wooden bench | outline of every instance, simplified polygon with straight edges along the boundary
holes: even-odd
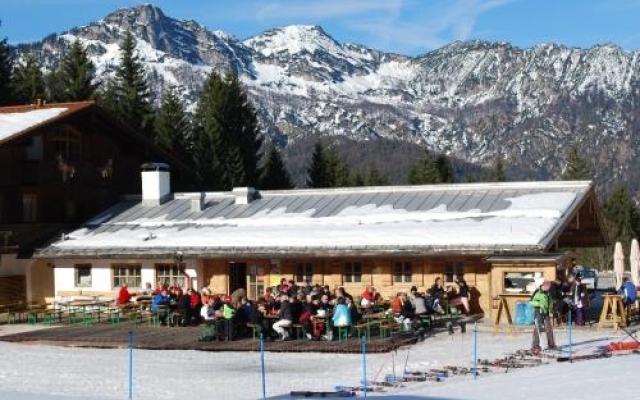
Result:
[[[402,324],[399,323],[394,320],[390,320],[385,322],[384,322],[379,325],[380,332],[380,336],[384,338],[385,337],[387,337],[387,331],[390,338],[394,332],[398,332],[401,330]]]

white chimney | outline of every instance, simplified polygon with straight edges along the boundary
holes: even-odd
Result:
[[[196,197],[192,197],[190,201],[191,207],[191,211],[195,212],[199,212],[204,210],[205,206],[205,193],[201,191]]]
[[[239,187],[237,188],[233,188],[232,193],[235,198],[235,204],[240,205],[245,205],[250,203],[256,198],[257,192],[254,187]]]
[[[158,205],[162,204],[171,198],[170,178],[169,165],[162,163],[151,163],[146,163],[141,166],[142,182],[142,200],[145,205]]]

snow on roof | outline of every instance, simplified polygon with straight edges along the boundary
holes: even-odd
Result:
[[[8,113],[0,113],[0,141],[5,140],[25,130],[57,117],[64,112],[67,111],[67,108],[44,108],[24,112]]]
[[[428,252],[464,250],[473,251],[543,251],[591,188],[590,182],[550,182],[546,184],[529,182],[510,184],[443,185],[337,190],[302,190],[263,192],[260,198],[247,205],[236,205],[232,196],[224,193],[208,193],[204,211],[191,211],[189,195],[176,195],[174,199],[158,206],[150,207],[136,201],[124,202],[89,221],[82,228],[70,233],[67,240],[58,241],[40,253],[54,255],[125,253],[169,253],[178,249],[197,253],[266,252],[362,251],[375,252],[401,251],[414,252]]]

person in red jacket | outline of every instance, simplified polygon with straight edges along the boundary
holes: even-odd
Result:
[[[127,284],[123,283],[119,291],[117,299],[117,304],[120,305],[124,305],[128,303],[131,299],[131,295],[128,290],[127,288]]]

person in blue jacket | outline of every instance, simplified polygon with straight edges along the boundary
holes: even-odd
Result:
[[[625,305],[629,306],[635,303],[637,299],[637,289],[631,280],[627,277],[623,277],[622,281],[622,285],[618,291],[618,294],[623,296],[623,301]]]
[[[171,297],[169,294],[167,289],[163,289],[160,293],[156,294],[153,298],[151,308],[151,313],[158,313],[158,320],[160,321],[161,325],[167,325],[167,320],[168,312],[159,313],[158,312],[160,307],[158,306],[170,306],[171,302]]]
[[[351,312],[347,306],[346,301],[344,297],[340,297],[336,300],[337,302],[333,310],[332,321],[332,326],[336,328],[341,327],[345,327],[349,328],[352,324],[352,319]]]

